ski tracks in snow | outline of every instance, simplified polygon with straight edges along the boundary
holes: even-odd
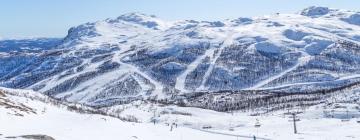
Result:
[[[299,51],[302,55],[298,60],[298,61],[295,65],[290,68],[279,73],[268,78],[264,80],[259,82],[253,86],[249,88],[244,89],[246,90],[255,90],[260,88],[281,77],[294,70],[301,66],[305,65],[307,63],[311,60],[311,56],[307,53],[303,51]]]
[[[233,32],[229,34],[226,38],[216,54],[214,54],[215,52],[210,56],[212,56],[210,65],[205,74],[202,81],[200,86],[195,90],[197,91],[204,90],[208,89],[205,86],[206,82],[208,79],[215,66],[216,62],[220,56],[223,50],[226,46],[229,46],[233,44],[233,38],[232,38],[234,33]]]
[[[198,65],[202,63],[202,61],[208,56],[212,56],[210,55],[214,54],[216,49],[215,48],[211,48],[207,50],[204,55],[201,56],[197,58],[197,59],[187,66],[187,68],[181,75],[177,77],[176,81],[175,88],[182,91],[188,91],[185,88],[185,83],[187,75],[194,71]]]
[[[228,34],[224,34],[224,38],[225,38],[223,42],[219,48],[212,47],[205,52],[204,55],[198,57],[197,59],[187,66],[187,68],[181,75],[177,77],[176,81],[175,88],[181,91],[185,92],[189,91],[185,88],[186,77],[197,68],[198,65],[202,63],[203,60],[207,57],[211,58],[210,59],[210,65],[205,74],[202,80],[201,84],[196,90],[196,91],[206,89],[205,86],[204,86],[207,80],[214,68],[216,62],[218,58],[219,58],[222,51],[225,47],[231,45],[233,42],[232,38],[234,33],[235,32],[232,32]]]

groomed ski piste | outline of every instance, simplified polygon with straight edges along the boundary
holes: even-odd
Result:
[[[118,118],[94,114],[82,113],[67,110],[65,106],[61,105],[53,105],[46,102],[47,97],[39,93],[27,90],[19,90],[0,88],[0,139],[6,140],[11,139],[24,139],[27,137],[45,137],[57,140],[77,140],[81,139],[94,140],[104,139],[109,140],[119,139],[124,140],[197,140],[201,139],[212,140],[226,139],[224,140],[249,140],[254,139],[254,135],[258,140],[294,140],[298,139],[313,140],[355,140],[360,138],[360,119],[359,104],[353,103],[342,103],[330,105],[319,105],[308,108],[296,108],[283,111],[279,111],[259,116],[251,115],[256,112],[236,112],[226,113],[196,108],[172,106],[162,106],[155,104],[136,102],[128,105],[116,106],[105,109],[109,112],[116,112],[124,118],[135,118],[131,122],[122,120]],[[298,112],[296,125],[298,133],[294,134],[293,118],[287,112]]]

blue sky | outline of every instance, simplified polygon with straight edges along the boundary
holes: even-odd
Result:
[[[279,12],[282,13],[293,13],[312,5],[360,11],[360,0],[0,0],[0,37],[8,38],[21,37],[61,37],[65,36],[69,28],[83,23],[106,19],[107,18],[114,18],[122,14],[132,12],[138,12],[156,15],[162,19],[171,20],[184,19],[207,20],[217,20],[240,17],[246,17],[257,16]]]

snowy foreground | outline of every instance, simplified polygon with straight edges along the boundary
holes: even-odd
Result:
[[[332,114],[335,118],[326,118],[323,112],[327,110],[332,106],[325,107],[320,105],[309,108],[303,113],[298,116],[302,120],[297,122],[298,134],[293,134],[293,127],[290,116],[284,114],[284,112],[277,112],[270,114],[259,116],[251,116],[250,113],[223,113],[207,110],[195,108],[186,108],[171,106],[164,107],[148,104],[136,104],[125,106],[117,106],[110,108],[113,110],[121,110],[120,114],[124,116],[133,116],[137,118],[139,123],[131,122],[126,122],[119,119],[106,116],[71,112],[62,107],[51,105],[28,97],[33,97],[46,98],[37,92],[12,90],[0,88],[0,91],[12,92],[17,94],[0,94],[0,139],[24,139],[16,136],[33,135],[46,135],[57,140],[110,140],[114,139],[129,140],[197,140],[201,139],[206,140],[232,140],[251,139],[255,135],[260,139],[285,140],[299,139],[314,140],[353,140],[360,139],[360,125],[358,117],[360,116],[359,105],[355,104],[337,104]],[[166,123],[174,123],[179,125],[177,126],[173,125],[173,129]],[[261,127],[254,127],[258,119]],[[151,123],[151,120],[157,120],[156,124]],[[346,119],[349,115],[355,118]],[[18,108],[12,108],[8,106],[18,106]],[[25,93],[27,97],[22,97]],[[204,127],[212,127],[207,129]]]

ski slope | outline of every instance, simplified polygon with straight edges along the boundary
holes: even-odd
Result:
[[[203,90],[207,90],[207,87],[206,89],[205,84],[214,68],[216,64],[216,62],[220,56],[223,51],[224,48],[229,46],[234,45],[233,34],[235,33],[230,31],[229,33],[222,35],[225,37],[224,41],[220,47],[220,48],[216,50],[217,52],[216,54],[214,53],[213,52],[211,56],[210,54],[210,65],[206,72],[205,73],[202,80],[201,85],[195,90],[199,91]]]
[[[19,95],[5,94],[5,97],[0,96],[0,121],[1,125],[0,130],[0,139],[9,139],[5,137],[14,137],[26,135],[46,135],[58,140],[77,140],[81,139],[94,140],[104,139],[109,140],[123,139],[121,140],[133,140],[137,139],[146,140],[157,140],[168,139],[181,140],[185,139],[190,140],[207,139],[212,140],[233,138],[233,136],[228,136],[220,135],[199,131],[184,127],[178,127],[171,131],[170,132],[170,127],[163,124],[154,125],[150,123],[139,123],[125,122],[116,118],[106,116],[90,114],[81,114],[69,111],[64,108],[60,108],[46,103],[25,97],[23,94],[30,94],[25,96],[45,98],[38,93],[30,91],[24,91],[1,88],[0,92],[6,91],[15,93]],[[5,108],[2,103],[3,103],[3,99],[7,99],[19,106],[23,105],[35,111],[34,113],[30,113],[9,108]],[[15,115],[17,113],[23,116]],[[13,138],[16,139],[23,139],[21,138]]]
[[[191,140],[206,139],[210,140],[227,139],[237,139],[252,140],[254,135],[261,140],[284,140],[295,139],[318,140],[351,140],[360,138],[360,125],[356,122],[360,120],[359,104],[353,103],[341,103],[331,106],[319,105],[308,108],[304,110],[297,108],[288,110],[305,112],[298,115],[301,120],[297,124],[298,134],[293,134],[293,127],[290,116],[284,114],[289,111],[276,111],[272,113],[257,116],[249,115],[256,112],[235,112],[229,113],[219,112],[197,108],[170,106],[160,106],[156,104],[151,104],[139,102],[122,106],[114,106],[109,108],[105,108],[108,112],[117,113],[119,117],[130,117],[135,118],[141,123],[129,122],[123,121],[117,118],[94,114],[72,112],[67,110],[64,105],[56,106],[45,101],[47,97],[39,93],[27,90],[17,90],[4,88],[0,88],[0,139],[8,139],[5,137],[16,137],[13,139],[22,139],[17,137],[25,135],[45,135],[53,138],[56,140],[75,140],[84,139],[93,140],[104,139],[111,140],[116,139],[133,140],[137,139],[144,140],[164,140],[168,139],[181,140]],[[323,113],[332,111],[334,115],[334,118],[325,117]],[[155,125],[151,122],[154,109],[157,121]],[[258,119],[261,127],[253,127]],[[345,114],[350,114],[347,121],[342,120],[348,116]],[[177,126],[167,124],[177,123]],[[120,109],[123,111],[117,112],[116,109]],[[336,106],[342,106],[340,109]],[[205,130],[204,127],[210,127]]]
[[[207,57],[211,57],[215,52],[216,48],[210,48],[212,49],[208,49],[204,54],[205,55],[200,56],[194,60],[191,64],[187,65],[186,70],[178,76],[176,80],[175,89],[177,89],[181,91],[187,92],[188,91],[185,87],[185,84],[187,75],[188,75],[196,69],[198,65],[202,63],[203,60]]]
[[[249,88],[244,89],[246,90],[255,90],[260,88],[277,79],[280,78],[290,72],[295,70],[299,67],[305,65],[310,59],[311,61],[311,56],[305,52],[301,51],[302,56],[299,58],[297,63],[293,66],[279,73],[269,77],[270,78],[268,78],[264,80],[259,82],[253,86]]]
[[[159,123],[171,123],[175,122],[180,126],[191,128],[195,131],[200,131],[212,134],[224,136],[230,136],[231,139],[253,139],[253,135],[259,139],[284,140],[295,139],[318,140],[348,140],[360,138],[360,134],[356,132],[360,129],[359,123],[356,122],[360,119],[360,111],[354,106],[359,106],[358,104],[357,103],[340,104],[346,108],[336,109],[322,105],[313,106],[304,110],[298,108],[290,109],[288,110],[292,112],[297,111],[302,111],[303,113],[298,115],[301,120],[297,124],[298,134],[294,134],[293,125],[291,115],[285,115],[287,110],[273,112],[271,113],[258,116],[249,115],[256,112],[241,112],[234,111],[231,113],[226,113],[189,107],[187,108],[173,106],[157,107],[155,114]],[[121,116],[134,115],[144,122],[151,122],[151,117],[153,117],[153,111],[147,112],[147,110],[153,110],[156,105],[142,104],[138,104],[134,107],[135,103],[131,106],[125,107],[126,109],[122,111]],[[330,112],[332,109],[336,117],[333,118],[325,116],[324,112]],[[351,115],[349,121],[343,121],[343,118],[346,118],[346,110],[348,110]],[[261,126],[259,127],[254,127],[257,121],[258,119]],[[208,129],[204,129],[204,127],[212,127]]]

